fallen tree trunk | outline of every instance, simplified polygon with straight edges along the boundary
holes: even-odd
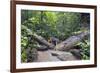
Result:
[[[87,31],[83,32],[76,36],[72,36],[67,39],[64,41],[56,45],[54,49],[57,50],[61,50],[62,51],[67,50],[67,51],[71,48],[73,48],[75,44],[76,44],[86,37],[87,35],[88,37],[89,33],[90,32]]]
[[[54,45],[45,40],[42,36],[40,36],[35,33],[34,33],[29,29],[25,26],[23,25],[21,25],[22,29],[24,29],[30,34],[28,35],[33,35],[33,38],[36,40],[40,43],[41,43],[51,49],[55,48],[54,47]]]
[[[48,42],[42,37],[38,35],[35,33],[33,35],[36,40],[49,48],[52,49],[54,48],[54,45]]]
[[[23,29],[24,29],[31,35],[33,35],[34,39],[38,41],[40,43],[41,43],[51,49],[59,50],[64,51],[65,50],[69,50],[69,49],[74,47],[75,45],[76,44],[86,37],[87,35],[88,37],[89,33],[88,31],[85,31],[81,33],[78,35],[69,37],[69,38],[64,41],[60,43],[55,46],[51,43],[50,43],[43,38],[43,37],[36,34],[37,33],[32,33],[32,31],[26,27],[27,26],[22,25]]]
[[[39,51],[45,51],[49,49],[47,46],[41,45],[39,47],[38,45],[36,49]]]

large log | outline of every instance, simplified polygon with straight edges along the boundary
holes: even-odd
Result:
[[[56,45],[54,49],[57,50],[63,51],[66,50],[68,51],[69,49],[74,47],[75,45],[76,44],[86,37],[87,35],[88,37],[89,33],[88,31],[85,31],[81,33],[78,35],[69,37],[69,38],[62,42]]]
[[[23,25],[21,25],[22,29],[25,29],[29,35],[33,35],[33,38],[39,42],[40,43],[41,43],[51,49],[55,48],[54,47],[54,45],[46,41],[45,38],[44,38],[41,36],[37,35],[37,34],[32,32],[32,31],[25,26]]]
[[[37,44],[37,50],[40,51],[45,51],[49,49],[47,46],[43,45],[39,45],[39,47]]]
[[[35,33],[33,35],[36,40],[41,43],[48,47],[48,48],[53,49],[54,47],[54,45],[46,41],[43,37],[38,35]]]

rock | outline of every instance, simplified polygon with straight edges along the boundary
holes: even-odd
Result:
[[[76,58],[80,60],[82,57],[81,53],[81,49],[71,49],[70,51]]]
[[[36,49],[34,48],[30,49],[32,48],[28,48],[26,51],[27,57],[27,62],[33,62],[37,60],[37,58],[38,54]]]
[[[65,54],[59,55],[57,56],[60,60],[65,61],[77,60],[75,56],[74,56],[70,53]]]
[[[56,57],[63,61],[65,61],[76,60],[78,59],[74,56],[73,55],[73,54],[69,52],[59,51],[51,51],[51,54],[55,56],[58,56]]]
[[[46,62],[57,61],[61,61],[56,57],[51,55],[51,53],[48,49],[48,51],[38,51],[38,58],[37,62]]]

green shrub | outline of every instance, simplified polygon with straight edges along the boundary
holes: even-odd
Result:
[[[77,45],[81,47],[82,51],[81,53],[82,57],[82,59],[86,60],[90,59],[90,45],[89,40],[84,40],[83,42],[79,42]]]

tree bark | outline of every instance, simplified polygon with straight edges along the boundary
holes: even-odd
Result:
[[[76,36],[72,36],[67,39],[64,41],[56,45],[54,49],[57,50],[61,50],[62,51],[67,50],[68,52],[69,49],[74,47],[75,45],[76,44],[86,37],[87,35],[88,37],[89,33],[90,32],[87,31],[83,32]]]

